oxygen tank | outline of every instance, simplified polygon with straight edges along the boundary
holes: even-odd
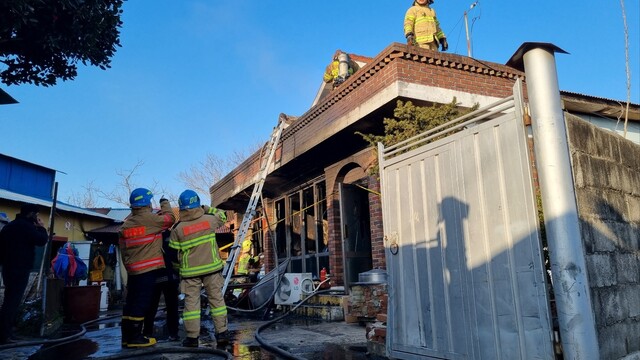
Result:
[[[338,74],[340,78],[345,79],[349,76],[349,58],[347,54],[343,52],[338,55],[339,66],[338,71],[339,69]]]

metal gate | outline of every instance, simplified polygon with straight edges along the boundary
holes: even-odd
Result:
[[[532,183],[522,106],[522,84],[519,79],[514,87],[514,95],[425,133],[388,148],[379,145],[385,242],[389,287],[387,335],[387,351],[391,357],[405,359],[427,358],[460,359],[553,359],[552,334],[545,272],[543,263],[534,193]],[[430,139],[439,139],[427,144]]]

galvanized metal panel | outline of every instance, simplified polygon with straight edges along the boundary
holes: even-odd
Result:
[[[550,318],[535,206],[529,167],[526,137],[518,101],[488,116],[493,119],[471,127],[435,142],[410,151],[397,147],[391,156],[381,147],[380,156],[385,241],[389,279],[389,296],[387,346],[390,356],[402,359],[432,358],[463,359],[553,359]]]

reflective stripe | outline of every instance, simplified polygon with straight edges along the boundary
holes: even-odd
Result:
[[[152,267],[160,265],[164,265],[164,261],[163,257],[156,257],[158,258],[154,258],[141,261],[126,265],[126,269],[129,271],[138,271]]]
[[[227,220],[225,212],[216,208],[210,207],[208,211],[208,213],[212,215],[216,215],[220,217],[220,218],[224,223]]]
[[[124,243],[125,247],[133,247],[151,243],[160,237],[160,234],[151,234],[142,237],[132,238],[127,238],[125,237],[122,242]]]
[[[416,24],[418,24],[426,22],[436,22],[436,18],[435,17],[425,16],[426,17],[421,17],[416,20]]]
[[[125,320],[138,321],[143,321],[144,319],[144,317],[125,316],[124,316],[125,315],[121,316],[121,319]]]
[[[170,240],[169,243],[169,247],[179,250],[182,249],[181,243],[180,241]]]
[[[180,248],[184,250],[192,248],[199,245],[204,244],[208,242],[215,242],[215,233],[211,233],[211,234],[204,235],[196,238],[181,242]]]
[[[227,310],[226,306],[221,306],[223,307],[212,308],[210,311],[210,315],[214,317],[221,316],[226,316],[227,314]]]
[[[214,272],[218,271],[222,269],[223,264],[222,260],[218,261],[217,260],[213,263],[195,267],[187,268],[184,267],[180,269],[180,275],[186,277],[195,276]]]
[[[200,312],[199,310],[197,311],[183,312],[183,316],[182,317],[184,321],[200,319]]]

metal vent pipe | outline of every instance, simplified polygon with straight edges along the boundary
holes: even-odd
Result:
[[[585,251],[582,243],[565,121],[561,103],[554,52],[567,53],[553,45],[546,43],[524,43],[519,52],[523,58],[532,122],[536,162],[542,198],[544,217],[560,331],[565,359],[599,359],[599,349],[585,259]]]

